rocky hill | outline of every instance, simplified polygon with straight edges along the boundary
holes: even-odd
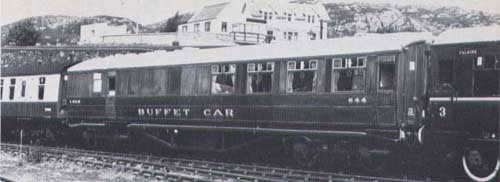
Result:
[[[97,23],[107,23],[113,25],[127,25],[129,32],[134,32],[136,24],[135,22],[127,18],[119,17],[108,16],[102,15],[103,16],[81,17],[72,16],[54,15],[50,15],[46,16],[41,16],[26,18],[10,24],[2,26],[1,29],[2,44],[9,44],[5,40],[10,31],[17,25],[27,22],[31,22],[36,30],[40,33],[40,37],[36,44],[43,45],[72,45],[76,44],[79,40],[80,32],[80,26],[83,25]]]
[[[481,11],[467,10],[455,7],[427,8],[407,6],[400,6],[377,4],[353,3],[343,4],[345,3],[330,3],[325,6],[332,20],[328,27],[329,37],[335,37],[353,35],[357,33],[380,33],[410,31],[427,31],[437,33],[441,32],[447,29],[461,27],[483,26],[500,23],[500,15],[494,15],[485,13]]]

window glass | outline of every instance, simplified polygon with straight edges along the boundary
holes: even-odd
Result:
[[[205,25],[204,30],[205,28],[205,32],[210,32],[210,30],[211,22],[205,22],[204,27]]]
[[[44,98],[45,85],[46,81],[45,77],[40,77],[39,80],[38,94],[38,98],[39,100],[43,100]]]
[[[212,65],[212,87],[211,92],[214,94],[227,94],[234,93],[235,89],[235,79],[236,65],[234,64],[222,64],[220,65]]]
[[[273,74],[274,68],[274,64],[273,62],[269,62],[267,63],[251,63],[247,65],[247,93],[266,93],[271,92],[272,86]]]
[[[317,73],[316,72],[317,68],[318,60],[311,60],[307,61],[289,61],[287,68],[288,72],[287,79],[287,92],[291,93],[296,92],[311,92],[315,90]]]
[[[22,81],[21,93],[21,97],[25,97],[26,89],[26,81]]]
[[[9,100],[13,100],[14,99],[15,89],[15,84],[16,80],[15,79],[11,79],[10,81],[11,85],[10,84],[9,91],[10,91],[9,94]]]
[[[453,75],[453,61],[451,60],[439,60],[438,64],[439,74],[438,72],[439,79],[439,83],[442,84],[447,84],[450,86],[451,86]]]
[[[199,28],[200,24],[198,23],[196,24],[194,24],[194,32],[199,32]]]
[[[499,96],[500,94],[500,77],[498,71],[494,70],[481,70],[479,71],[475,71],[474,74],[474,96]]]
[[[222,22],[221,28],[221,32],[227,32],[227,22]]]
[[[108,73],[108,86],[109,92],[108,90],[108,95],[113,96],[115,95],[116,89],[116,72],[112,72]]]
[[[379,66],[378,81],[378,89],[381,90],[394,90],[395,88],[396,78],[395,80],[396,72],[395,57],[393,56],[379,56],[378,59]]]
[[[2,79],[0,79],[0,100],[4,99],[3,98],[3,90],[4,80]]]
[[[365,75],[366,69],[365,64],[366,66],[366,57],[351,57],[349,58],[337,58],[333,59],[333,64],[332,82],[333,80],[332,89],[333,92],[340,91],[361,91],[365,89],[366,85]]]
[[[394,90],[395,86],[395,63],[393,62],[385,62],[379,64],[379,84],[378,88],[382,90]]]
[[[484,56],[480,56],[476,57],[475,64],[475,68],[478,69],[494,69],[497,61],[495,56],[493,55],[488,55]]]
[[[94,73],[93,76],[93,91],[94,93],[99,92],[103,91],[102,90],[102,82],[101,73]]]

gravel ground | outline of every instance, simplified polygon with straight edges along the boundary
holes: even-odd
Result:
[[[68,182],[66,181],[83,182],[90,181],[94,182],[109,181],[116,182],[149,181],[153,179],[145,179],[129,173],[124,173],[114,169],[93,169],[80,166],[70,162],[60,162],[46,161],[39,163],[32,163],[25,161],[20,162],[19,158],[6,153],[0,152],[0,176],[12,180],[22,182]]]

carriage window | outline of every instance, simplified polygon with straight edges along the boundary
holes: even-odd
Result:
[[[438,64],[439,72],[439,83],[442,84],[450,84],[451,86],[453,74],[453,61],[451,60],[439,60]]]
[[[101,73],[94,73],[93,76],[93,91],[94,93],[99,92],[101,92],[102,88],[102,80],[101,75],[102,77]]]
[[[498,62],[495,56],[490,55],[482,56],[477,57],[475,61],[474,82],[474,96],[495,96],[500,95],[500,77],[498,71],[494,70],[495,66]]]
[[[267,63],[251,63],[247,65],[247,93],[266,93],[271,92],[272,86],[274,64],[273,62],[269,62]]]
[[[21,93],[21,97],[25,97],[26,89],[26,81],[22,81]]]
[[[308,61],[289,61],[287,67],[288,72],[287,83],[287,92],[291,93],[296,92],[311,92],[315,90],[316,83],[315,82],[317,76],[316,75],[318,60],[310,60]]]
[[[395,78],[396,74],[395,57],[393,56],[380,56],[378,57],[379,65],[378,86],[379,91],[380,90],[394,90],[395,88],[395,82],[396,82]]]
[[[497,61],[494,55],[487,55],[485,56],[478,56],[476,59],[475,64],[475,68],[478,69],[494,69]]]
[[[108,74],[108,90],[109,88],[108,95],[110,96],[114,96],[116,91],[116,72],[111,72],[109,73]]]
[[[222,64],[220,65],[212,65],[212,87],[211,92],[214,94],[225,94],[234,93],[235,89],[235,79],[236,65],[234,64]]]
[[[365,79],[366,65],[366,57],[353,57],[351,58],[337,58],[333,59],[332,69],[333,69],[332,78],[333,76],[332,92],[340,91],[364,91],[366,83]]]
[[[10,88],[9,96],[9,100],[13,100],[14,98],[15,84],[16,80],[15,79],[11,79],[10,82],[11,86],[10,84],[9,90]]]
[[[2,78],[0,81],[0,100],[4,99],[3,98],[3,87],[4,81]]]
[[[39,80],[38,94],[38,98],[39,100],[43,100],[44,98],[44,93],[46,80],[45,77],[40,77]]]

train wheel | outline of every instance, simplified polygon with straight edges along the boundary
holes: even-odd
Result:
[[[317,163],[317,159],[319,158],[319,151],[316,146],[312,143],[308,141],[296,141],[292,144],[291,149],[291,153],[294,163],[300,167],[305,168],[309,168],[313,166]]]
[[[478,147],[472,147],[465,151],[462,157],[462,165],[466,174],[473,180],[479,182],[485,182],[492,181],[498,174],[500,168],[500,164],[499,151],[498,147],[493,147],[489,149]]]
[[[358,149],[358,161],[362,169],[363,170],[369,173],[374,174],[380,174],[385,171],[389,162],[390,157],[390,153],[385,147],[381,148],[373,147],[369,145],[361,145]]]

